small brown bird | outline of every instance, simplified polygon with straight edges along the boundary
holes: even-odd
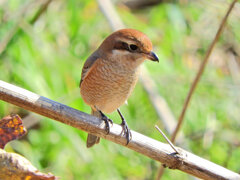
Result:
[[[122,120],[121,124],[126,135],[128,145],[131,137],[131,133],[125,120],[120,112],[119,107],[125,103],[134,89],[138,78],[139,66],[143,63],[145,59],[149,59],[153,61],[159,61],[155,53],[152,52],[152,44],[149,38],[141,32],[133,29],[122,29],[113,33],[106,38],[95,52],[88,58],[83,67],[81,76],[80,87],[80,92],[84,102],[90,106],[92,110],[91,114],[100,118],[105,121],[107,133],[109,133],[111,120],[106,117],[103,113],[110,113],[117,110]],[[88,134],[87,143],[87,147],[91,147],[95,144],[99,143],[100,138],[96,136]]]

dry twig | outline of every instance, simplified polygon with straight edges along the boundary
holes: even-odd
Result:
[[[228,18],[237,0],[233,0],[233,1],[230,5],[226,14],[222,20],[218,30],[216,34],[214,39],[208,49],[203,61],[202,62],[200,66],[197,74],[193,82],[187,95],[186,99],[184,103],[183,108],[179,117],[177,125],[173,133],[171,138],[171,142],[175,142],[177,134],[179,131],[183,122],[185,114],[192,96],[203,73],[206,65],[213,49],[221,34]],[[162,166],[161,166],[158,173],[157,180],[159,180],[161,177],[164,171]]]
[[[234,0],[229,7],[229,8],[221,23],[214,39],[209,47],[207,52],[195,78],[189,91],[186,99],[182,110],[180,115],[176,129],[175,129],[173,134],[171,138],[171,141],[174,142],[176,138],[176,136],[182,124],[184,117],[186,111],[192,96],[197,85],[204,71],[206,65],[213,49],[220,36],[225,25],[228,17],[232,10],[234,6],[237,1],[238,0]]]
[[[124,146],[126,145],[126,138],[122,134],[122,126],[115,124],[113,124],[108,135],[106,135],[104,124],[101,119],[98,118],[72,108],[49,99],[26,90],[0,80],[0,99],[26,109],[61,122],[92,134]],[[182,149],[178,148],[177,149],[180,154],[177,155],[168,144],[165,144],[145,136],[132,130],[132,139],[126,147],[160,162],[173,169],[178,169],[203,179],[240,179],[240,175],[224,168],[209,161],[199,157]]]
[[[172,143],[162,131],[156,124],[155,127],[161,134],[164,138],[169,144],[176,153],[176,154],[180,154]]]

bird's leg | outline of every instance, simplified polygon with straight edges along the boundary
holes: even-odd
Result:
[[[122,120],[122,123],[121,124],[123,128],[125,135],[126,133],[127,144],[126,144],[127,146],[130,141],[132,137],[131,131],[130,130],[125,119],[124,118],[119,109],[117,109],[117,111],[120,116]]]
[[[104,113],[101,113],[103,112],[99,110],[99,111],[101,115],[101,119],[105,122],[106,126],[107,135],[108,133],[109,135],[110,129],[110,122],[113,126],[113,121],[107,117]]]

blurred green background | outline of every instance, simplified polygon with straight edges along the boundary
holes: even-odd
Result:
[[[23,0],[0,0],[0,79],[27,89],[41,95],[60,102],[90,114],[90,109],[81,99],[78,86],[80,79],[81,69],[85,60],[98,46],[105,37],[111,33],[111,28],[94,0],[53,0],[38,18],[36,15],[39,9],[45,1]],[[120,2],[116,2],[116,8],[127,27],[137,29],[147,34],[153,42],[155,51],[160,59],[160,63],[145,62],[145,66],[149,70],[151,77],[157,84],[159,93],[165,98],[176,118],[178,117],[191,84],[206,51],[213,38],[230,2],[226,0],[218,1],[206,1],[198,0],[194,1],[180,0],[182,1],[163,2],[153,6],[135,10],[131,10]],[[240,51],[240,5],[238,2],[213,53],[198,86],[188,109],[182,129],[185,136],[184,143],[178,145],[200,156],[236,172],[240,172],[240,115],[239,111],[240,99],[240,61],[239,57]],[[6,151],[13,151],[23,155],[39,169],[44,172],[50,172],[64,180],[99,179],[154,179],[157,174],[159,163],[114,143],[102,139],[100,144],[88,150],[85,145],[87,134],[81,131],[60,123],[20,109],[0,100],[0,113],[1,117],[14,112],[20,114],[29,127],[27,136],[21,140],[12,142],[5,147]],[[159,133],[155,129],[153,125],[157,124],[163,129],[161,121],[151,103],[147,94],[140,83],[138,83],[126,106],[125,104],[121,109],[131,129],[165,142]],[[166,170],[163,179],[192,179],[191,176],[177,170]],[[116,122],[121,123],[116,112],[108,116]],[[33,121],[37,121],[32,125],[28,125]],[[8,43],[8,37],[12,37]],[[3,46],[7,42],[7,47]]]

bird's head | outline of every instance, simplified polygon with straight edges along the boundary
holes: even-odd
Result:
[[[105,56],[108,58],[118,60],[128,61],[132,61],[133,63],[140,64],[146,59],[147,59],[158,62],[159,60],[157,56],[152,50],[152,44],[149,38],[143,33],[139,31],[132,29],[122,29],[113,33],[106,38],[100,46],[99,49],[101,55]]]

